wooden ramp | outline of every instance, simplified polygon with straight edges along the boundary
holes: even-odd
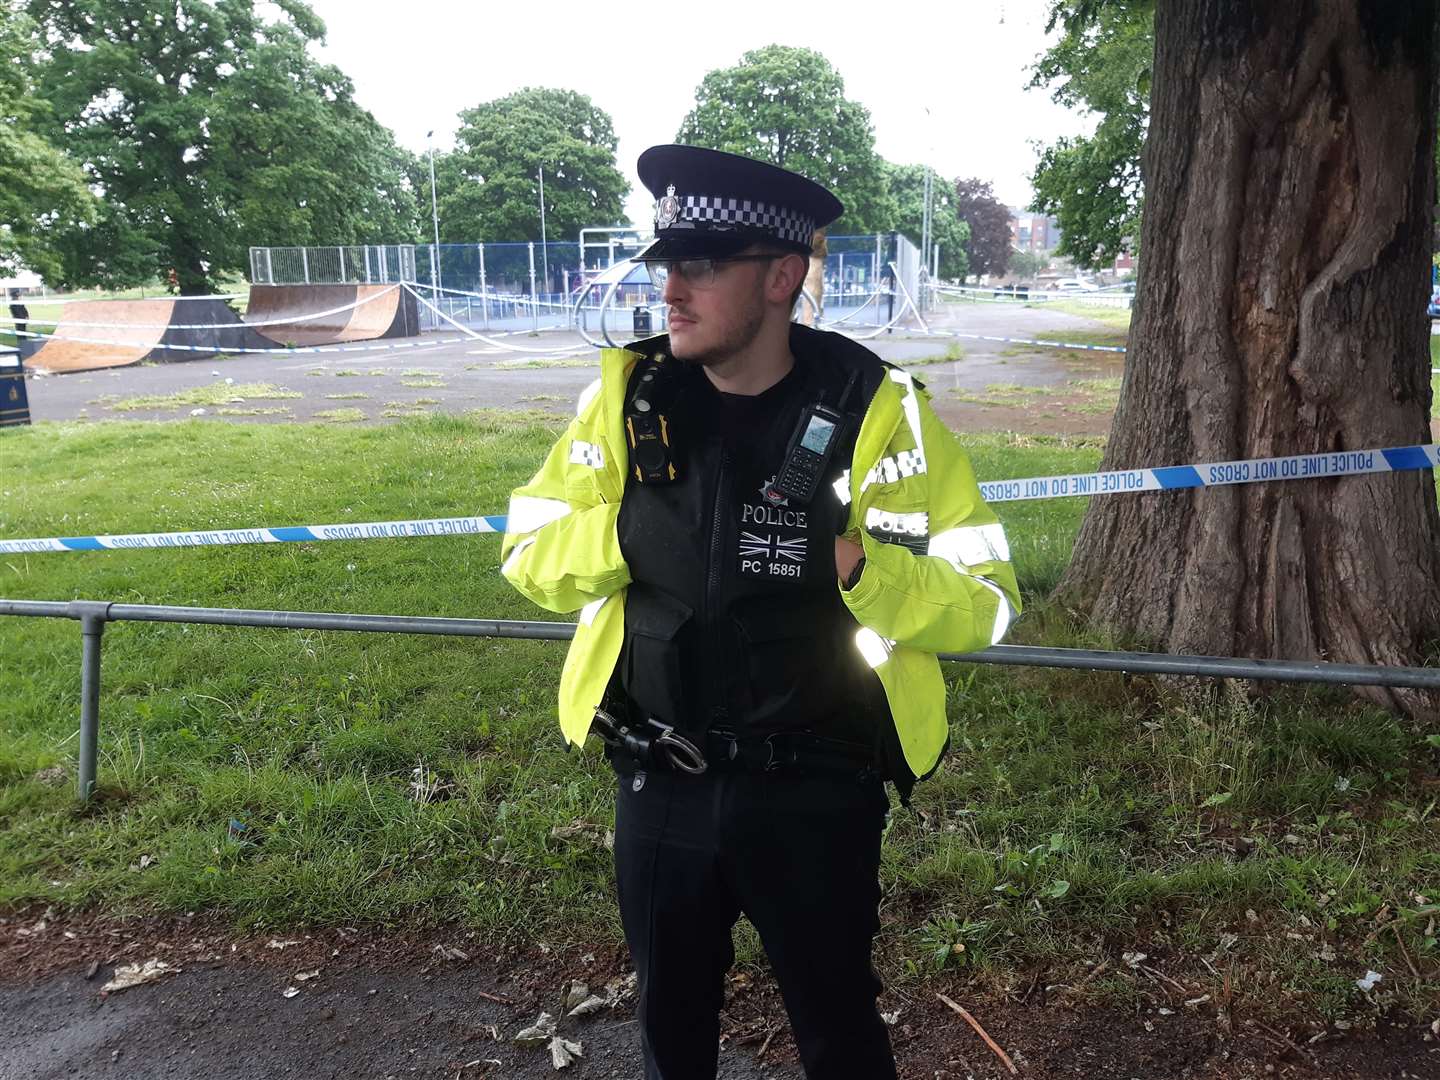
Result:
[[[224,301],[209,298],[85,301],[67,304],[55,331],[27,359],[27,367],[50,373],[76,372],[131,365],[145,360],[178,361],[195,359],[244,348],[266,348],[274,345],[247,327]]]
[[[280,345],[309,346],[417,335],[419,330],[417,305],[414,296],[402,287],[391,285],[252,285],[245,320],[259,333]]]

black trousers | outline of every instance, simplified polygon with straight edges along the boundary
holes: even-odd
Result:
[[[626,937],[638,973],[639,1017],[647,1080],[715,1080],[725,975],[734,960],[732,928],[743,912],[759,933],[777,978],[808,1080],[893,1080],[896,1074],[887,1029],[875,1008],[881,985],[871,965],[871,947],[878,925],[880,840],[889,801],[879,780],[773,772],[710,771],[699,777],[667,771],[618,771],[615,848],[619,901]]]

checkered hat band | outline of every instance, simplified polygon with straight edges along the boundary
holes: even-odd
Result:
[[[688,195],[681,198],[678,220],[690,222],[713,222],[757,228],[773,234],[779,239],[805,245],[811,244],[816,227],[814,219],[776,205],[751,200],[701,195]]]

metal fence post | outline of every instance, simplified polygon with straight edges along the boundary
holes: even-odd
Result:
[[[339,260],[339,279],[340,283],[344,283],[347,279],[345,263],[344,247],[337,245],[337,249]]]
[[[482,318],[484,326],[488,331],[490,327],[489,314],[489,300],[487,286],[484,243],[477,243],[479,258],[480,291],[482,295]]]
[[[534,253],[534,242],[528,242],[529,275],[531,294],[532,318],[532,326],[538,330],[538,299],[536,291],[536,279]]]
[[[302,272],[305,285],[310,283],[308,260],[308,249],[302,246],[300,250],[302,261]]]
[[[88,802],[95,790],[98,752],[99,707],[102,638],[110,604],[105,602],[72,601],[69,608],[80,615],[82,636],[81,713],[77,789],[77,796],[81,802]]]
[[[265,259],[267,284],[274,284],[274,278],[272,261],[271,256],[271,249],[267,246],[264,250],[265,254]]]

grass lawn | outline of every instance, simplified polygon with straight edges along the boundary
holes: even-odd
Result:
[[[493,937],[543,935],[547,941],[619,939],[605,835],[611,821],[609,771],[595,748],[566,754],[552,718],[563,644],[125,623],[106,630],[99,796],[87,811],[73,804],[80,632],[69,620],[0,619],[0,907],[31,903],[112,910],[221,911],[245,926],[466,924]],[[1435,751],[1391,716],[1339,694],[1292,690],[1254,702],[1232,692],[1200,704],[1150,679],[950,664],[953,753],[886,833],[881,954],[901,982],[959,964],[1003,985],[1042,971],[1049,982],[1130,950],[1174,959],[1203,983],[1277,1006],[1294,995],[1326,1017],[1371,1015],[1393,1004],[1419,1012],[1435,984],[1412,977],[1398,942],[1422,973],[1439,965],[1440,836]],[[25,464],[0,476],[0,537],[361,521],[503,512],[509,489],[529,474],[555,436],[557,421],[531,412],[414,419],[388,426],[165,423],[45,424],[0,434],[0,456]],[[496,536],[72,554],[0,555],[0,596],[457,616],[542,617],[498,577]],[[1084,507],[1081,500],[999,505],[1030,606],[1015,641],[1106,646],[1039,601],[1064,569]],[[1086,471],[1099,462],[1098,442],[997,435],[966,439],[981,479]],[[1123,997],[1131,981],[1096,977],[1086,992]],[[1386,976],[1368,999],[1353,983],[1369,967]]]

